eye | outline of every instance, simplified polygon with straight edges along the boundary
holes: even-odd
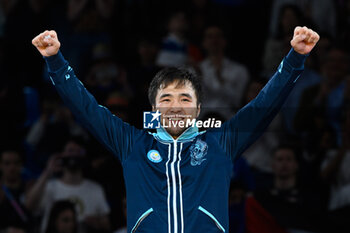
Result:
[[[186,102],[190,102],[190,100],[188,99],[182,99],[182,101]]]
[[[170,102],[170,99],[162,99],[161,102]]]

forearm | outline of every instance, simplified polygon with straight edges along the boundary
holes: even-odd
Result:
[[[292,50],[289,53],[281,63],[277,71],[265,86],[260,92],[257,97],[240,110],[232,120],[230,127],[232,131],[236,130],[239,134],[237,145],[234,146],[234,154],[239,155],[261,135],[279,111],[303,70],[306,57],[305,55],[301,55]]]
[[[32,211],[36,209],[40,203],[40,201],[42,198],[47,182],[50,177],[50,172],[46,170],[45,170],[36,182],[28,192],[27,192],[25,200],[25,204],[26,208]]]
[[[94,97],[89,93],[80,81],[75,75],[73,70],[60,52],[57,55],[45,58],[51,79],[58,93],[65,104],[71,111],[79,121],[83,123],[84,127],[86,128],[102,142],[110,151],[114,151],[110,143],[108,143],[103,129],[107,129],[106,123],[110,121],[111,113],[105,108],[98,104]]]
[[[124,160],[123,156],[129,152],[134,139],[133,134],[133,128],[114,115],[106,108],[100,105],[88,90],[84,86],[80,80],[76,76],[73,70],[60,52],[56,55],[51,57],[45,58],[48,68],[50,77],[58,93],[67,107],[68,107],[75,116],[90,133],[96,137],[98,141],[102,144],[122,161]]]
[[[26,138],[26,142],[33,146],[35,146],[38,144],[44,133],[45,129],[46,120],[42,118],[40,118],[31,128],[28,133]]]

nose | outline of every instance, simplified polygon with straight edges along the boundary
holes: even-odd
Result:
[[[170,107],[171,112],[175,113],[179,113],[183,111],[183,108],[181,104],[178,100],[174,100],[172,103],[172,105]]]

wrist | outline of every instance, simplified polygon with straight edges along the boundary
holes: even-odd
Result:
[[[291,66],[295,68],[304,68],[304,64],[306,59],[309,55],[310,54],[301,54],[294,50],[294,48],[291,48],[291,49],[288,54],[287,53],[286,59]]]
[[[63,67],[63,66],[67,64],[67,62],[64,58],[62,54],[59,49],[57,54],[48,57],[44,57],[45,61],[47,65],[49,73],[50,72],[54,72],[58,70]]]

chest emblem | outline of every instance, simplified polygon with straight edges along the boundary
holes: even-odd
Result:
[[[162,161],[162,157],[161,157],[159,152],[156,150],[150,150],[149,152],[148,150],[147,157],[150,161],[151,161],[155,163],[158,163]]]
[[[205,162],[206,158],[204,158],[207,153],[208,147],[207,143],[203,141],[198,139],[195,143],[190,146],[190,147],[191,165],[193,166],[200,165],[204,160]]]

